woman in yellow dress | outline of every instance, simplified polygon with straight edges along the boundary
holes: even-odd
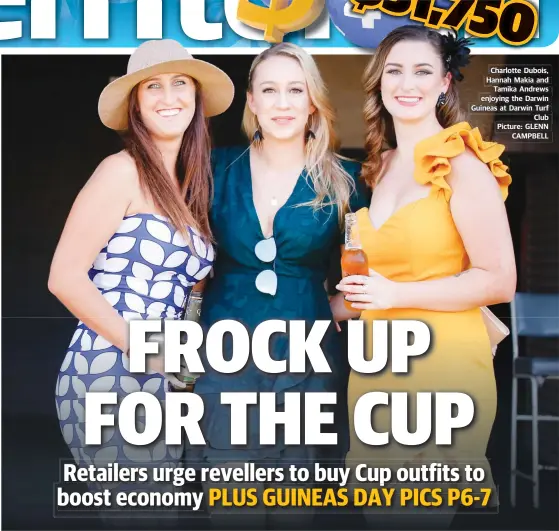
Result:
[[[505,148],[497,143],[483,141],[479,131],[461,120],[456,81],[463,79],[459,69],[468,63],[468,42],[418,26],[401,26],[388,35],[377,49],[364,74],[366,95],[367,159],[361,174],[374,191],[370,206],[357,211],[357,226],[370,268],[370,276],[347,276],[338,284],[339,294],[330,301],[336,321],[360,317],[363,321],[412,319],[427,323],[431,332],[430,351],[412,360],[409,374],[392,374],[389,360],[387,370],[369,375],[351,371],[348,393],[352,443],[346,462],[349,467],[366,462],[384,466],[422,462],[457,463],[485,467],[488,482],[492,480],[485,454],[496,411],[496,392],[492,350],[480,307],[511,301],[516,288],[516,269],[512,241],[504,203],[512,179],[499,158]],[[418,392],[462,392],[474,399],[475,419],[469,427],[453,431],[452,446],[435,446],[434,434],[426,444],[406,447],[393,439],[385,446],[368,446],[356,434],[353,415],[358,398],[371,391],[409,393],[409,432],[415,432],[415,399]],[[390,407],[374,407],[372,418],[375,432],[391,432]],[[367,335],[367,357],[372,355],[372,334]],[[344,308],[344,298],[351,302],[354,312]]]

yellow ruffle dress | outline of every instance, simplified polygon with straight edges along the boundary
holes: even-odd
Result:
[[[409,393],[409,431],[415,431],[415,393],[420,392],[462,392],[472,396],[475,408],[474,422],[467,428],[453,431],[453,445],[436,447],[434,440],[418,447],[401,445],[392,438],[387,446],[368,446],[361,442],[352,427],[350,452],[347,457],[347,467],[366,462],[374,466],[390,466],[388,462],[435,461],[443,463],[477,463],[487,469],[486,450],[496,412],[496,387],[490,342],[479,308],[455,312],[426,311],[411,308],[361,312],[364,321],[410,319],[424,321],[431,329],[431,349],[427,354],[414,358],[408,375],[394,374],[388,369],[380,373],[365,375],[352,371],[349,382],[348,401],[351,426],[354,422],[354,410],[357,400],[366,393],[373,391]],[[370,221],[368,208],[360,209],[357,214],[361,239],[371,268],[389,279],[400,282],[434,280],[454,275],[469,268],[470,264],[464,245],[453,221],[449,206],[452,191],[446,180],[451,170],[451,159],[469,148],[486,164],[497,180],[505,201],[511,181],[508,169],[499,159],[504,149],[503,145],[483,141],[478,130],[463,121],[417,144],[414,155],[415,163],[414,177],[418,183],[431,185],[430,195],[398,209],[381,227],[375,228]],[[377,432],[391,432],[390,407],[378,406],[373,411],[373,426]],[[369,360],[372,352],[372,333],[367,339]],[[406,422],[404,418],[395,418],[396,423]]]

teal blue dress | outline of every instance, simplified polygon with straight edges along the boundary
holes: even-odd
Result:
[[[214,196],[210,219],[217,246],[213,277],[205,287],[201,318],[201,323],[205,330],[218,321],[228,319],[241,321],[251,334],[256,326],[266,320],[305,320],[308,332],[315,320],[328,320],[332,322],[321,344],[332,373],[314,373],[309,362],[305,374],[267,374],[256,367],[251,358],[242,370],[234,374],[222,374],[215,371],[204,360],[206,372],[197,381],[195,392],[203,397],[205,413],[200,424],[207,445],[187,450],[187,460],[199,462],[250,461],[277,466],[318,461],[342,461],[349,447],[349,431],[347,405],[348,360],[339,334],[335,328],[324,283],[327,277],[331,260],[343,239],[335,205],[314,212],[312,206],[295,206],[313,200],[315,193],[311,182],[302,172],[287,203],[276,213],[273,229],[278,254],[272,264],[260,260],[255,253],[255,245],[264,238],[253,202],[249,150],[244,147],[217,148],[213,153]],[[259,439],[259,406],[248,406],[247,445],[231,445],[231,407],[220,403],[221,392],[276,392],[277,411],[282,411],[285,393],[337,392],[337,405],[322,406],[322,411],[333,411],[335,424],[322,426],[322,432],[337,432],[338,446],[305,446],[303,426],[300,445],[285,444],[283,428],[276,428],[276,445],[261,445]],[[343,161],[344,167],[356,179],[357,191],[351,196],[350,209],[355,211],[367,204],[365,189],[358,178],[360,167],[358,163]],[[273,359],[281,360],[289,358],[289,342],[287,334],[273,334],[268,348]],[[266,269],[273,269],[277,276],[277,292],[273,295],[259,291],[255,284],[257,274]],[[224,359],[231,359],[232,344],[227,334],[223,341]],[[304,420],[304,401],[301,395],[301,425]]]

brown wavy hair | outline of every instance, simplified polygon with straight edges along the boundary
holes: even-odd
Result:
[[[125,148],[135,161],[139,176],[140,184],[144,193],[152,199],[159,210],[169,219],[171,223],[183,236],[187,242],[191,243],[187,226],[194,228],[206,243],[213,241],[209,220],[209,210],[213,189],[213,182],[211,173],[210,152],[211,146],[208,121],[205,116],[203,102],[198,82],[193,79],[196,87],[195,110],[192,120],[183,136],[176,163],[176,172],[179,183],[179,191],[174,185],[163,163],[162,157],[141,118],[138,97],[138,86],[134,87],[129,98],[128,117],[129,127],[124,136]],[[192,252],[196,253],[195,247],[191,244]]]
[[[362,167],[362,175],[366,183],[373,189],[380,180],[383,163],[382,154],[386,149],[394,149],[397,145],[392,117],[383,105],[380,90],[382,73],[388,55],[395,44],[404,41],[417,41],[429,43],[440,57],[445,75],[449,71],[444,60],[445,56],[441,34],[436,31],[422,26],[406,25],[397,28],[391,32],[382,40],[364,71],[363,80],[365,95],[364,115],[366,127],[366,137],[365,146],[367,153],[367,158]],[[458,93],[455,81],[452,77],[446,96],[446,104],[436,110],[436,116],[441,126],[446,128],[461,121],[464,116],[460,108]]]
[[[295,44],[283,42],[272,46],[256,56],[250,68],[248,82],[248,92],[253,92],[253,80],[257,67],[268,58],[276,56],[285,56],[297,61],[304,73],[311,101],[316,110],[309,116],[306,133],[311,130],[315,137],[306,142],[305,153],[306,171],[316,193],[315,199],[297,206],[310,206],[315,210],[328,206],[336,205],[338,209],[338,222],[342,223],[349,204],[349,199],[355,188],[354,180],[343,167],[341,160],[347,160],[336,153],[340,145],[334,128],[335,111],[329,99],[326,85],[314,60],[305,50]],[[259,126],[257,118],[247,103],[244,109],[242,129],[255,148],[261,148],[261,141],[254,140],[254,135]]]

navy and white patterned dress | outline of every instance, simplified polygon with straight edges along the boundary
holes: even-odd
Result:
[[[169,319],[182,319],[184,305],[193,285],[208,275],[212,267],[214,255],[213,247],[205,245],[198,233],[188,228],[196,253],[192,252],[180,232],[175,230],[167,218],[152,214],[136,214],[124,218],[118,229],[98,256],[89,273],[90,277],[106,299],[125,320],[154,318]],[[143,375],[129,372],[128,359],[120,350],[80,321],[71,340],[56,383],[56,406],[63,437],[78,465],[105,465],[110,462],[141,466],[172,466],[177,463],[182,453],[182,447],[165,446],[163,429],[160,439],[147,446],[131,446],[121,436],[118,429],[118,404],[113,410],[116,428],[103,428],[102,445],[85,446],[85,393],[95,391],[116,392],[119,402],[128,394],[140,390],[155,395],[163,404],[167,381],[158,373]],[[137,421],[137,431],[143,432],[142,421]]]

